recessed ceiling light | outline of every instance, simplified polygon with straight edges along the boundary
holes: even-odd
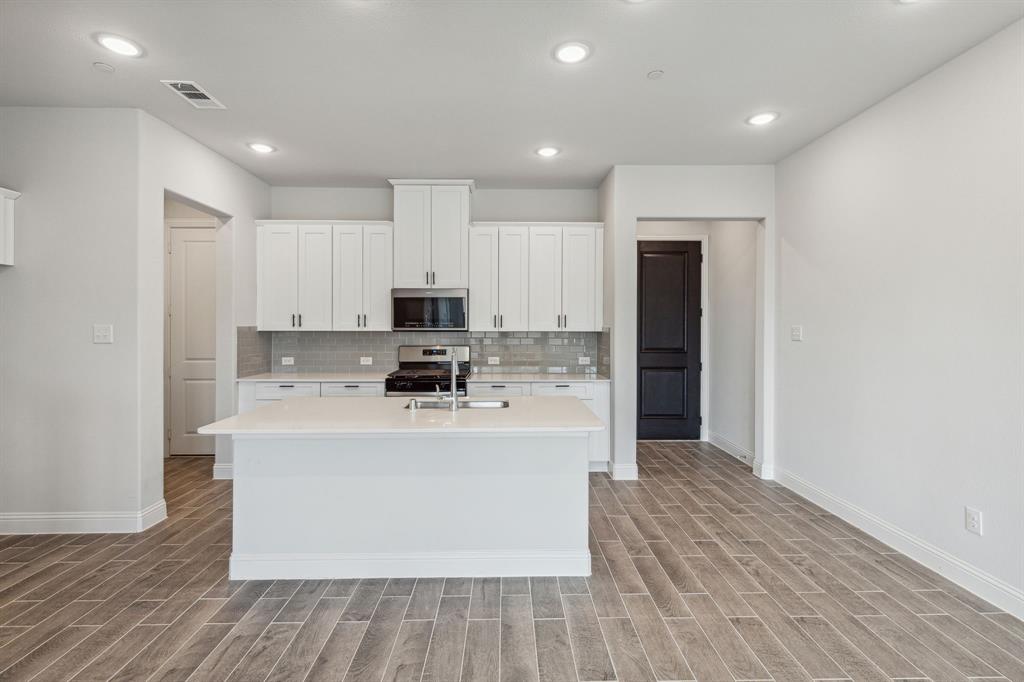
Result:
[[[664,71],[659,69],[650,71],[646,75],[646,77],[651,80],[656,80],[662,78],[664,75]]]
[[[746,119],[746,123],[753,126],[762,126],[767,125],[775,121],[779,118],[779,114],[776,112],[764,112],[753,115]]]
[[[276,151],[276,148],[268,144],[259,142],[252,142],[247,145],[251,150],[263,154],[267,154]]]
[[[558,46],[555,51],[555,58],[562,63],[573,64],[584,61],[590,54],[590,47],[584,43],[578,42],[569,42]]]
[[[121,56],[134,57],[140,57],[143,53],[142,47],[133,41],[123,37],[111,34],[100,34],[96,36],[97,42],[107,49]]]
[[[107,63],[98,61],[92,64],[93,68],[98,71],[102,73],[112,73],[115,71],[115,67]]]
[[[550,158],[555,156],[560,153],[560,149],[553,147],[547,146],[549,147],[541,147],[536,150],[536,154],[542,157],[546,158]]]

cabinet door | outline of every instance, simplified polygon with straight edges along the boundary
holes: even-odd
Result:
[[[298,269],[298,329],[311,331],[328,330],[332,329],[332,290],[333,268],[332,227],[328,225],[300,225],[298,233],[299,238]]]
[[[258,230],[258,245],[257,301],[258,305],[257,328],[262,331],[272,331],[291,330],[296,328],[296,317],[298,310],[298,234],[296,225],[259,225]]]
[[[431,188],[427,186],[395,186],[394,191],[394,288],[420,288],[429,286],[429,280],[431,249]]]
[[[499,232],[497,227],[479,227],[471,229],[469,241],[469,330],[474,331],[494,331],[498,329],[499,295]]]
[[[531,226],[529,230],[529,311],[529,330],[534,331],[561,331],[562,293],[562,227],[543,227]]]
[[[430,229],[431,287],[442,288],[468,288],[469,198],[469,188],[465,186],[432,186],[431,191],[431,225]]]
[[[578,227],[564,227],[563,231],[562,252],[562,329],[570,331],[593,331],[596,327],[596,290],[597,286],[596,275],[596,230],[592,228]]]
[[[333,330],[357,330],[362,328],[363,298],[363,227],[359,225],[334,225],[333,230]]]
[[[368,225],[363,228],[362,255],[363,278],[362,295],[363,329],[375,331],[392,331],[391,315],[391,292],[393,277],[393,238],[392,227],[388,225]]]
[[[498,306],[499,320],[499,330],[504,331],[526,331],[530,328],[529,311],[529,228],[516,226],[500,227],[499,234],[499,275],[498,288],[499,302]]]

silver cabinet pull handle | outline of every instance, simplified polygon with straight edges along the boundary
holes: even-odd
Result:
[[[361,315],[357,314],[357,327],[361,326],[360,325],[360,316]]]
[[[429,271],[425,271],[425,284],[429,285],[430,283],[430,275]]]
[[[557,385],[554,387],[559,388],[570,388],[570,385]]]
[[[294,385],[279,385],[278,388],[294,388]]]
[[[431,284],[436,284],[436,272],[432,272],[432,279]]]
[[[494,389],[502,389],[506,388],[506,385],[491,385],[491,388]]]
[[[497,322],[497,315],[495,315],[493,325],[496,329],[498,325]]]
[[[291,316],[291,326],[294,327],[296,326],[296,315],[293,313]]]
[[[363,327],[365,328],[367,325],[367,320],[365,312],[363,315]]]
[[[302,325],[302,317],[301,313],[299,314],[298,315],[298,325],[301,329]]]
[[[357,385],[345,385],[344,388],[347,389],[356,389],[360,387]]]
[[[503,315],[499,315],[499,328],[503,328]]]
[[[567,314],[564,314],[563,317],[563,328],[567,328]]]

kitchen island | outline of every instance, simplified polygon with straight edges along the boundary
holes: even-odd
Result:
[[[506,408],[408,410],[409,398],[344,398],[294,397],[201,428],[200,433],[232,436],[234,443],[233,544],[229,570],[231,579],[298,579],[388,577],[590,575],[588,541],[588,435],[605,427],[576,397],[511,397]]]

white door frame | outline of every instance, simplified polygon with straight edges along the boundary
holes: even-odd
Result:
[[[207,218],[164,218],[164,356],[163,360],[164,364],[164,426],[163,431],[164,457],[168,458],[170,454],[171,397],[170,391],[171,353],[171,331],[169,321],[169,314],[171,299],[171,229],[194,228],[218,230],[221,226],[221,221],[211,216]]]
[[[638,236],[636,241],[697,241],[701,243],[702,262],[701,267],[701,304],[703,312],[700,325],[701,335],[700,361],[701,365],[700,388],[701,392],[700,405],[701,420],[699,441],[710,441],[711,407],[711,396],[710,327],[711,308],[710,303],[710,234],[695,234],[688,235],[654,236]]]

